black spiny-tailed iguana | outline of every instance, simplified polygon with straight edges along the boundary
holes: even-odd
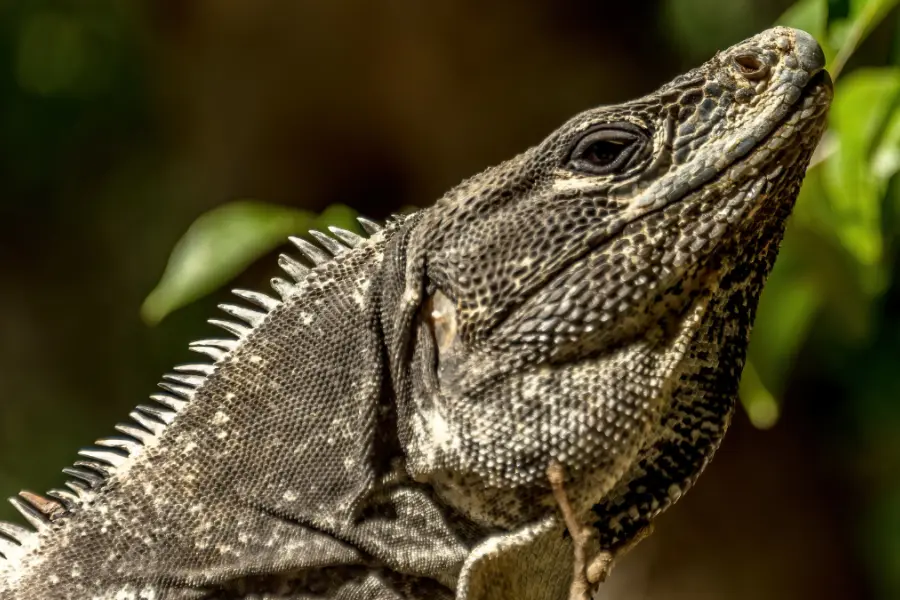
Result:
[[[321,247],[296,240],[312,269],[284,256],[281,264],[293,281],[274,280],[279,299],[248,291],[237,294],[258,308],[223,306],[236,320],[216,322],[234,336],[192,344],[213,363],[181,366],[160,385],[165,391],[131,413],[132,421],[81,454],[66,489],[13,498],[32,528],[0,522],[0,600],[172,600],[242,598],[436,599],[529,599],[586,598],[617,556],[647,532],[652,520],[686,492],[709,461],[730,421],[755,308],[831,101],[831,85],[818,44],[805,32],[777,27],[744,41],[640,100],[580,113],[531,150],[459,184],[430,208],[370,230],[367,240],[337,229],[333,237],[317,234]]]

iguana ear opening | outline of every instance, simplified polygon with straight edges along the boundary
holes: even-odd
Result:
[[[427,329],[427,334],[433,347],[431,351],[433,358],[435,382],[439,390],[452,391],[462,374],[461,370],[464,366],[469,355],[469,351],[459,333],[457,308],[455,302],[439,290],[424,303],[421,320],[422,326]]]
[[[439,353],[448,350],[457,337],[457,314],[455,304],[442,292],[438,290],[426,303],[426,319],[433,332]]]

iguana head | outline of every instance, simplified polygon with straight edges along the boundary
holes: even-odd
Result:
[[[716,386],[733,399],[759,291],[770,268],[809,159],[821,135],[831,97],[831,84],[818,43],[803,31],[779,27],[764,32],[715,55],[711,60],[639,100],[587,110],[568,121],[536,147],[459,185],[430,210],[412,230],[407,282],[424,282],[414,344],[410,399],[422,416],[407,435],[411,471],[433,482],[452,503],[490,524],[510,524],[528,510],[546,484],[547,461],[559,461],[585,483],[585,502],[614,483],[649,436],[686,360],[716,364],[727,345],[729,359]],[[472,499],[465,489],[503,490],[517,488],[517,496]],[[417,473],[416,463],[433,465],[435,455],[446,471]]]

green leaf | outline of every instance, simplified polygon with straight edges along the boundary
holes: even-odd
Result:
[[[760,299],[757,318],[753,330],[751,346],[748,351],[760,374],[761,378],[775,395],[780,396],[794,359],[801,345],[805,341],[823,299],[820,289],[802,256],[796,256],[797,246],[785,244],[775,267],[769,277]]]
[[[896,107],[891,114],[878,143],[872,154],[872,173],[876,179],[886,182],[900,170],[900,111]]]
[[[836,80],[849,59],[863,41],[871,32],[897,4],[900,0],[851,0],[848,19],[833,23],[829,29],[829,37],[828,41],[831,47],[837,49],[836,55],[828,61],[827,69]]]
[[[755,358],[763,380],[781,390],[777,375],[783,371],[776,366],[774,375],[768,369],[769,361],[763,356],[771,352],[773,356],[781,355],[783,351],[771,349],[765,342],[768,337],[765,330],[790,326],[809,325],[805,323],[783,324],[780,310],[782,291],[789,296],[794,283],[815,293],[815,311],[824,313],[824,318],[817,322],[833,335],[849,344],[858,343],[868,338],[871,333],[874,294],[866,286],[867,273],[841,243],[834,231],[834,225],[819,222],[807,223],[794,218],[789,224],[778,259],[763,293],[751,348],[751,358]],[[805,185],[798,205],[811,204],[826,205],[826,201],[820,185],[811,187],[808,193]],[[757,332],[761,335],[759,341],[754,340]],[[810,330],[806,326],[803,335]]]
[[[349,230],[358,233],[362,232],[357,220],[358,213],[354,209],[342,204],[332,204],[325,209],[321,214],[316,217],[314,223],[308,228],[324,230],[331,226]]]
[[[175,246],[161,280],[145,301],[141,310],[142,318],[149,324],[156,324],[173,311],[188,304],[213,291],[232,279],[253,262],[282,243],[287,236],[309,229],[317,219],[313,213],[251,201],[238,201],[213,209],[197,219]],[[346,222],[346,217],[336,214],[338,221]]]
[[[832,157],[823,164],[823,184],[830,214],[829,221],[842,245],[859,263],[865,286],[872,294],[878,292],[884,284],[883,245],[881,226],[882,206],[889,178],[897,170],[891,155],[896,153],[896,141],[899,134],[894,108],[900,92],[900,67],[859,69],[850,74],[837,89],[830,113],[831,131],[837,141],[837,147]]]
[[[775,398],[762,382],[757,373],[753,364],[748,361],[744,368],[740,386],[740,398],[743,406],[752,424],[759,429],[769,429],[777,422],[780,413],[779,405]]]

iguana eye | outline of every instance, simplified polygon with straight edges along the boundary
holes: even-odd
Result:
[[[597,130],[593,130],[582,137],[576,144],[567,161],[567,167],[572,170],[595,175],[609,174],[624,169],[638,152],[644,137],[640,132],[618,126],[610,126]]]

